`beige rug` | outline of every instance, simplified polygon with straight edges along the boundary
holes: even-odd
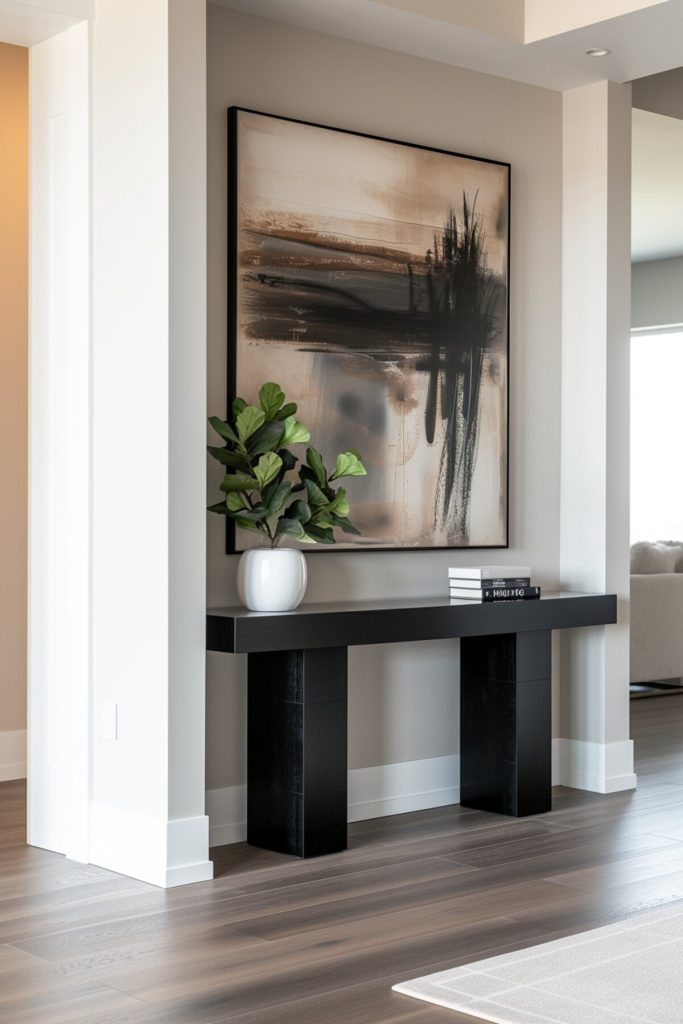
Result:
[[[683,1024],[683,901],[620,923],[395,985],[393,990],[482,1020],[505,1024],[655,1024]]]

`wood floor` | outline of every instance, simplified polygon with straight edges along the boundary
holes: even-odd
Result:
[[[391,993],[391,983],[628,917],[658,905],[683,898],[683,695],[631,702],[640,786],[637,792],[604,797],[558,788],[551,814],[519,821],[454,807],[351,825],[352,848],[343,854],[305,863],[235,845],[214,851],[218,879],[166,892],[23,845],[25,809],[24,784],[0,784],[0,1021],[4,1024],[267,1024],[429,1024],[466,1022],[472,1019]]]

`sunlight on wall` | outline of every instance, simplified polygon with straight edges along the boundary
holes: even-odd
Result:
[[[28,245],[28,50],[22,47],[0,43],[0,480],[0,563],[2,567],[2,584],[0,588],[0,781],[24,756],[17,753],[21,735],[26,726],[26,647],[27,469]]]
[[[683,332],[662,334],[635,335],[631,341],[631,541],[683,539],[683,461],[680,456],[683,446],[683,407],[681,389],[683,378]]]

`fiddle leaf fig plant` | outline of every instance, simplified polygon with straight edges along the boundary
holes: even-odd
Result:
[[[221,446],[208,446],[209,454],[225,467],[225,476],[220,486],[225,498],[209,507],[209,511],[230,517],[240,528],[260,532],[274,548],[286,536],[302,542],[328,544],[335,543],[335,528],[352,535],[361,533],[349,519],[349,503],[344,486],[332,486],[343,478],[367,475],[360,454],[354,447],[338,454],[333,472],[326,470],[322,454],[308,444],[304,462],[294,455],[289,447],[310,442],[309,430],[296,418],[297,404],[286,401],[282,388],[277,383],[267,382],[260,388],[258,405],[250,405],[240,397],[233,399],[230,417],[226,421],[210,416],[209,423],[225,444]]]

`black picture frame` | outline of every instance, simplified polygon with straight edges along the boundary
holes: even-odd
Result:
[[[506,461],[504,478],[505,494],[505,542],[498,544],[414,545],[396,546],[351,546],[339,548],[335,545],[304,545],[306,554],[314,553],[341,554],[367,552],[437,551],[456,550],[504,550],[510,547],[510,327],[512,203],[511,163],[505,161],[467,154],[454,150],[428,146],[404,140],[354,130],[234,105],[227,109],[227,216],[227,409],[231,409],[232,401],[236,396],[237,364],[238,246],[238,212],[239,192],[238,169],[238,115],[243,113],[334,132],[486,164],[492,164],[506,169],[507,213],[507,253],[505,354],[506,358],[506,382],[505,393],[506,415],[505,427]],[[239,554],[245,549],[238,547],[235,525],[230,518],[226,516],[226,554]]]

